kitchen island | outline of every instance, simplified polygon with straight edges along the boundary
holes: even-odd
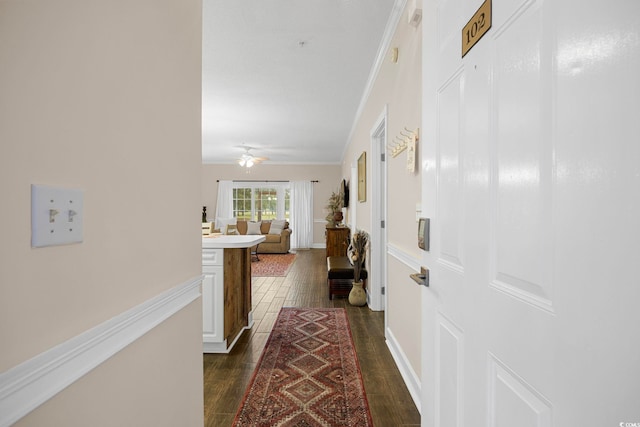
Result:
[[[250,248],[265,240],[264,235],[219,235],[214,234],[202,237],[202,266],[204,279],[202,285],[203,317],[203,352],[208,353],[228,353],[232,348],[245,329],[249,329],[253,326],[251,295],[251,257]]]

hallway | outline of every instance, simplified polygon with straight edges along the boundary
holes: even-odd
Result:
[[[329,300],[326,282],[326,261],[324,248],[298,252],[294,263],[286,277],[263,277],[253,278],[253,306],[254,326],[243,334],[229,355],[204,354],[204,410],[205,426],[230,426],[281,307],[285,306],[306,307],[345,307],[347,311],[373,420],[376,426],[420,426],[420,416],[393,360],[384,339],[384,312],[372,312],[366,307],[352,307],[343,297]]]

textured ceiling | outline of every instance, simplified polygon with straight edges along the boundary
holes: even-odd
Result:
[[[242,145],[254,147],[251,154],[268,157],[273,164],[340,163],[364,91],[394,5],[393,0],[204,0],[203,19],[203,163],[233,163],[243,154]]]

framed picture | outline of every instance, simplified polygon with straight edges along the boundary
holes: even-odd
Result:
[[[349,187],[345,179],[343,179],[341,183],[341,187],[340,190],[343,196],[343,207],[348,208],[349,204]]]
[[[359,158],[357,163],[358,183],[358,202],[366,202],[366,152],[363,152]]]

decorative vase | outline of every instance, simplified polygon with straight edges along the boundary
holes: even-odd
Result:
[[[366,293],[363,287],[363,282],[362,281],[358,282],[352,282],[352,288],[349,294],[348,300],[351,305],[358,306],[364,306],[366,303]]]
[[[333,217],[334,221],[336,224],[340,224],[343,219],[343,213],[340,211],[335,211]]]

